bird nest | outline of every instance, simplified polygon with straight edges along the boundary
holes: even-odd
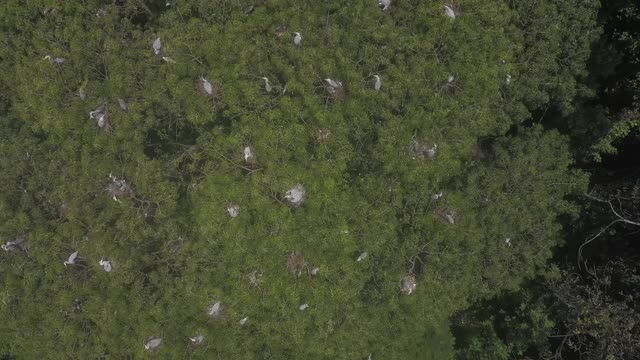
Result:
[[[315,139],[318,144],[327,143],[332,138],[332,134],[331,130],[327,129],[317,129],[315,132]]]
[[[263,273],[258,271],[259,270],[253,270],[252,272],[247,275],[249,280],[250,286],[252,288],[257,288],[261,287],[262,283],[262,279]]]
[[[106,190],[113,199],[117,201],[120,197],[129,198],[134,197],[135,192],[132,186],[126,180],[117,177],[110,174],[109,176],[111,180],[107,186]]]
[[[284,24],[280,24],[282,25],[277,26],[275,30],[275,33],[278,38],[280,38],[286,34],[287,32],[287,26]]]
[[[13,240],[8,241],[4,244],[1,246],[2,250],[9,252],[25,252],[27,249],[27,242],[25,237],[21,235],[19,236],[18,236]]]
[[[334,102],[338,102],[344,99],[345,95],[345,90],[343,84],[339,81],[328,78],[323,81],[323,84],[325,89],[329,95],[329,98]]]
[[[111,118],[110,114],[108,110],[105,106],[99,106],[96,110],[89,112],[90,119],[95,121],[98,129],[107,133],[111,133],[113,131],[113,127],[111,122]]]
[[[436,213],[445,221],[450,224],[455,224],[455,215],[456,217],[455,211],[447,207],[441,207],[437,209],[436,208]]]
[[[444,6],[446,6],[453,11],[454,14],[456,18],[462,15],[462,13],[458,4],[456,0],[449,0],[444,3]]]
[[[409,151],[414,159],[418,159],[422,161],[428,161],[432,160],[436,157],[437,153],[437,144],[432,144],[424,143],[414,140],[409,147]]]
[[[307,267],[307,263],[304,256],[301,251],[294,250],[289,252],[287,262],[287,269],[296,275],[299,276],[305,271]]]
[[[409,274],[407,275],[401,279],[400,284],[400,292],[405,295],[409,295],[413,294],[416,290],[417,286],[416,278],[413,274]]]
[[[231,218],[235,218],[238,216],[239,216],[240,211],[240,207],[238,204],[232,203],[228,203],[226,209],[228,214]]]
[[[216,84],[203,77],[199,78],[196,83],[196,88],[198,92],[199,92],[206,97],[213,101],[218,101],[222,99],[222,93],[219,86]]]

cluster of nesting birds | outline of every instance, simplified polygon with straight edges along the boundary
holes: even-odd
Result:
[[[297,207],[303,204],[307,197],[307,192],[302,184],[297,184],[286,192],[283,198],[290,206]],[[437,144],[424,144],[414,141],[410,147],[411,152],[417,157],[423,160],[429,160],[435,157],[437,149]],[[108,189],[114,200],[119,201],[118,196],[132,195],[132,190],[125,180],[117,178],[110,174],[111,182]],[[89,113],[90,119],[94,120],[100,129],[108,130],[110,126],[106,106],[100,106]],[[417,285],[415,276],[410,273],[401,279],[400,292],[408,296],[415,292]],[[342,82],[327,77],[322,81],[327,92],[333,96],[337,96],[342,90],[343,86]],[[21,236],[1,246],[3,250],[13,252],[26,250],[25,237]],[[173,59],[165,54],[161,37],[153,41],[152,46],[154,53],[167,63],[176,63]],[[209,306],[207,313],[211,318],[224,318],[227,307],[219,301]],[[203,76],[199,78],[199,87],[205,94],[215,97],[217,90],[211,82]],[[454,2],[449,2],[444,8],[444,14],[453,21],[460,15]],[[144,350],[151,350],[159,348],[163,339],[159,337],[153,337],[144,342]],[[83,261],[76,250],[62,263],[65,267],[78,264]],[[246,164],[255,164],[255,154],[250,146],[246,146],[242,154]],[[240,216],[240,205],[232,203],[228,203],[226,209],[228,214],[232,219]],[[103,270],[109,273],[113,270],[113,261],[102,259],[97,263]],[[302,46],[303,38],[301,32],[294,32],[293,43],[297,48]],[[43,60],[48,60],[57,65],[61,65],[65,62],[64,58],[47,55]],[[204,343],[205,338],[201,333],[189,339],[194,346]],[[261,77],[264,82],[265,92],[270,93],[274,90],[274,86],[267,77]],[[441,214],[449,223],[454,224],[453,212],[446,209]],[[378,4],[385,11],[390,9],[393,0],[378,0]],[[374,90],[380,91],[382,87],[381,75],[375,74]],[[128,111],[128,104],[124,99],[118,98],[118,105],[124,111]],[[355,260],[360,262],[368,258],[368,252],[364,251],[359,254]],[[311,305],[304,303],[297,308],[304,312]],[[442,192],[432,195],[431,200],[435,201],[442,197]],[[315,267],[311,270],[311,274],[316,276],[319,272],[319,268]],[[245,316],[238,322],[243,325],[250,319]],[[451,84],[455,79],[451,74],[446,81]],[[512,75],[507,75],[506,83],[510,84]],[[86,96],[81,88],[80,97],[84,100]],[[505,242],[511,247],[511,239],[507,238]],[[324,134],[322,138],[328,137],[330,134]],[[367,359],[371,359],[370,353]]]

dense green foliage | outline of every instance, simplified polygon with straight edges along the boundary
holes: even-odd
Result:
[[[501,341],[492,314],[479,316],[465,329],[451,320],[473,305],[508,292],[516,294],[523,282],[544,274],[555,247],[562,244],[561,216],[569,220],[580,215],[570,196],[587,191],[587,174],[574,169],[569,139],[556,130],[530,125],[551,106],[566,115],[575,110],[574,99],[594,93],[582,84],[592,45],[601,32],[596,23],[599,2],[552,0],[493,2],[475,0],[447,2],[458,14],[454,21],[445,16],[442,2],[397,0],[384,12],[373,0],[339,1],[173,1],[77,1],[61,2],[5,0],[0,4],[0,232],[3,244],[24,236],[25,248],[0,253],[2,294],[0,304],[0,354],[21,359],[159,358],[164,359],[355,359],[370,356],[377,359],[503,359],[547,346],[541,338],[553,325],[541,299],[533,299],[517,309],[522,325],[514,345]],[[288,203],[284,194],[299,183],[308,191],[301,207]],[[416,278],[416,293],[402,294],[400,284],[403,277]],[[154,337],[162,337],[160,348],[146,351],[142,344]],[[326,77],[342,82],[338,94],[326,90]],[[107,126],[99,127],[90,113],[101,107]],[[219,301],[224,305],[219,316],[208,316],[208,307]],[[105,272],[98,262],[105,258],[113,263],[113,272]],[[125,181],[131,188],[114,194],[116,181]],[[202,78],[209,80],[216,97],[203,91]],[[158,36],[163,40],[160,54],[154,54],[152,44]],[[246,146],[251,146],[256,162],[242,158]],[[62,265],[72,252],[79,251],[76,264]],[[293,45],[294,32],[302,33],[302,46]],[[382,90],[374,91],[375,75],[381,75]],[[239,205],[239,216],[230,216],[228,206]],[[416,150],[433,145],[434,156]],[[203,334],[204,344],[195,344],[189,339]],[[267,93],[263,76],[274,88]],[[365,250],[369,257],[355,260]]]

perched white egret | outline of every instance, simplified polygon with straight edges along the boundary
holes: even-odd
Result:
[[[449,83],[452,83],[455,79],[456,78],[452,75],[449,75],[447,79],[448,84]]]
[[[55,64],[58,65],[62,65],[65,61],[65,59],[60,57],[56,57],[52,59],[53,58],[49,55],[47,55],[43,57],[43,60],[49,60]]]
[[[342,86],[342,84],[338,81],[336,81],[330,78],[323,79],[327,84],[333,88],[337,88]]]
[[[249,318],[245,316],[245,317],[240,320],[239,323],[241,326],[245,324],[248,320]]]
[[[455,220],[453,216],[453,214],[449,213],[445,213],[444,215],[447,221],[451,224],[455,224]]]
[[[171,58],[167,56],[162,56],[162,60],[166,62],[167,63],[176,63],[176,61]]]
[[[375,75],[373,76],[377,79],[376,80],[374,87],[376,91],[379,91],[381,87],[381,80],[379,75]]]
[[[204,342],[204,336],[200,334],[192,338],[189,338],[191,342],[192,343],[196,345],[200,344]]]
[[[443,195],[443,194],[442,190],[440,193],[431,195],[431,200],[436,200],[440,199]]]
[[[505,239],[505,242],[509,248],[510,247],[512,246],[511,240],[509,237]]]
[[[239,215],[240,210],[240,206],[236,204],[229,204],[227,207],[227,211],[230,217],[235,218]]]
[[[311,271],[311,275],[315,275],[314,276],[319,274],[320,270],[318,267],[314,267]]]
[[[294,32],[295,36],[293,41],[295,46],[300,47],[301,45],[302,37],[300,33],[298,32]]]
[[[24,246],[25,238],[22,236],[18,236],[15,240],[11,241],[7,241],[6,243],[1,246],[2,250],[7,251],[11,251],[24,250]]]
[[[415,277],[411,274],[408,275],[401,279],[400,289],[401,293],[405,294],[406,295],[410,295],[415,292],[415,291],[417,287],[417,283]]]
[[[370,352],[367,359],[369,360],[372,360],[372,355]]]
[[[110,261],[102,259],[99,261],[99,265],[103,268],[103,270],[107,272],[111,272],[112,270],[112,266],[111,261]]]
[[[156,55],[160,55],[162,47],[162,42],[160,37],[157,37],[159,38],[155,39],[152,45],[154,51]]]
[[[447,16],[453,20],[455,20],[456,16],[455,11],[452,9],[453,8],[447,5],[444,5],[444,8],[446,16]]]
[[[369,252],[365,251],[361,253],[356,260],[357,261],[359,262],[364,260],[368,257],[368,253]]]
[[[309,306],[309,305],[305,303],[305,304],[300,305],[299,308],[302,311],[306,310]]]
[[[512,79],[511,75],[509,73],[506,78],[506,84],[509,85],[511,83]]]
[[[262,77],[263,80],[264,78],[265,84],[265,89],[267,93],[270,93],[272,90],[272,85],[267,77]]]
[[[105,125],[106,121],[105,114],[102,113],[97,116],[97,124],[99,128],[103,128]]]
[[[118,98],[117,100],[119,104],[119,105],[123,111],[128,111],[128,105],[126,101],[121,98]]]
[[[251,147],[250,146],[246,146],[244,149],[243,154],[244,152],[244,161],[248,163],[253,161],[254,159],[254,155]]]
[[[78,251],[74,251],[68,258],[68,260],[64,261],[63,264],[65,267],[70,264],[75,264],[75,261],[77,257],[78,253]]]
[[[304,187],[300,184],[297,184],[295,187],[287,191],[284,198],[293,205],[301,205],[304,200],[306,195],[306,191]]]
[[[162,338],[155,338],[151,339],[144,344],[144,349],[146,350],[150,350],[155,349],[159,347],[162,341]]]
[[[206,92],[207,94],[212,95],[213,93],[213,87],[211,83],[206,79],[203,77],[201,77],[201,80],[203,88]]]
[[[383,6],[382,11],[387,10],[391,5],[391,0],[379,0],[378,3],[379,6]]]

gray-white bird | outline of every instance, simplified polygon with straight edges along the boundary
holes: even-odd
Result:
[[[24,246],[25,238],[22,236],[18,236],[15,240],[11,241],[7,241],[6,243],[1,246],[2,250],[7,251],[11,251],[24,250]]]
[[[261,78],[264,79],[265,83],[265,89],[267,93],[270,93],[272,90],[272,85],[268,79],[269,78],[263,77]]]
[[[292,204],[297,205],[301,204],[304,200],[306,195],[306,191],[304,187],[300,184],[297,184],[295,187],[287,191],[284,198]]]
[[[236,204],[229,204],[227,207],[227,211],[230,217],[235,218],[239,215],[240,210],[240,206]]]
[[[245,317],[240,320],[239,323],[241,326],[245,324],[248,320],[249,318],[245,316]]]
[[[512,78],[510,74],[508,74],[506,78],[506,83],[508,86],[511,82]]]
[[[314,276],[319,274],[320,270],[318,267],[314,267],[311,271],[311,275],[315,275]]]
[[[51,60],[54,64],[58,65],[62,65],[65,61],[65,59],[60,57],[56,57],[52,59],[50,55],[46,55],[43,59],[44,60]]]
[[[78,252],[79,251],[74,251],[68,258],[68,260],[64,261],[63,264],[65,267],[70,264],[75,264],[75,259],[77,258]]]
[[[436,200],[440,199],[443,195],[443,194],[442,190],[440,193],[431,195],[431,200]]]
[[[305,304],[300,305],[299,308],[302,311],[306,310],[309,306],[309,305],[305,303]]]
[[[202,343],[204,340],[204,336],[200,334],[192,338],[189,338],[192,343],[197,345]]]
[[[456,16],[455,12],[450,6],[446,5],[444,5],[444,8],[446,16],[448,16],[450,19],[455,20]]]
[[[387,10],[391,5],[391,0],[379,0],[378,3],[379,6],[383,6],[382,11]]]
[[[103,269],[103,270],[107,272],[111,272],[112,270],[112,266],[111,262],[103,259],[102,258],[99,262],[99,264]]]
[[[249,162],[253,160],[254,158],[253,152],[251,147],[250,146],[246,146],[244,149],[244,158],[245,162]]]
[[[119,104],[119,105],[123,111],[128,111],[128,105],[126,101],[121,98],[118,98],[117,100]]]
[[[144,349],[146,350],[150,350],[155,349],[159,347],[162,341],[162,338],[155,338],[151,339],[144,344]]]
[[[361,253],[356,260],[357,261],[359,262],[366,259],[368,257],[368,253],[369,252],[365,251]]]
[[[210,95],[213,93],[213,88],[211,83],[203,77],[201,77],[202,85],[205,91]]]
[[[511,240],[509,237],[505,239],[505,242],[509,248],[510,247],[512,246]]]
[[[452,75],[449,75],[447,79],[448,84],[449,83],[452,83],[455,79],[456,78]]]
[[[156,55],[160,55],[162,47],[162,42],[160,37],[157,37],[159,38],[155,39],[152,45],[154,51]]]
[[[334,80],[330,78],[327,78],[323,80],[330,86],[335,89],[336,88],[338,88],[342,86],[341,82],[337,81]]]
[[[295,36],[293,41],[295,46],[300,47],[301,45],[302,37],[300,33],[298,32],[294,32]]]
[[[374,89],[377,91],[379,91],[381,87],[381,80],[379,75],[374,75],[374,76],[376,79],[375,86],[374,84]]]

